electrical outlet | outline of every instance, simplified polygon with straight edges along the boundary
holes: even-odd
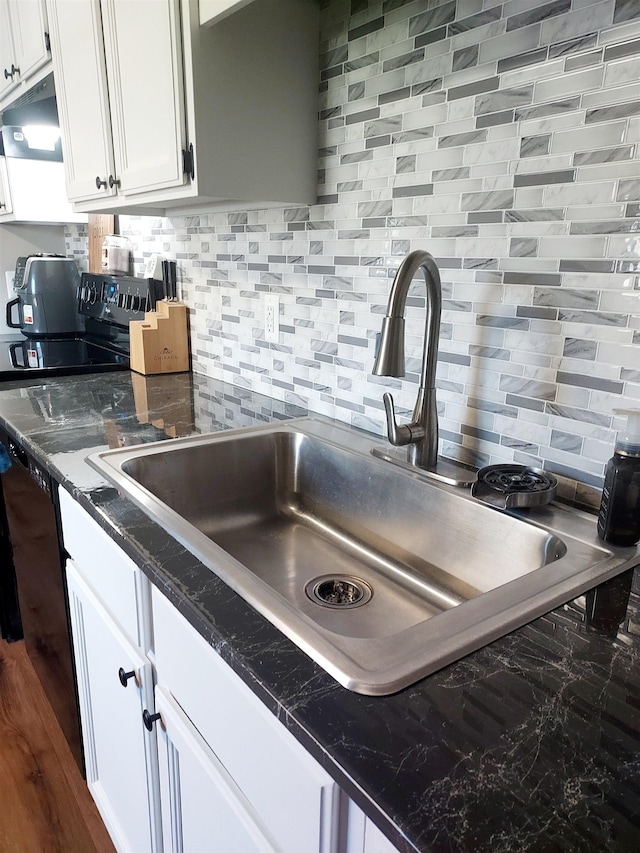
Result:
[[[279,297],[274,294],[266,294],[264,303],[265,335],[265,340],[268,342],[279,343]]]

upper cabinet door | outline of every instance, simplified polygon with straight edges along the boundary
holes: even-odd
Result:
[[[12,64],[15,64],[15,55],[13,49],[13,42],[11,36],[9,17],[9,7],[8,0],[0,0],[0,98],[16,83],[15,74],[12,74]]]
[[[103,26],[113,141],[119,193],[127,195],[183,185],[185,181],[182,158],[182,152],[185,145],[185,128],[179,0],[102,0]]]
[[[9,0],[9,8],[15,55],[15,63],[19,70],[20,79],[23,80],[49,60],[49,53],[45,34],[47,30],[46,14],[43,0]]]
[[[49,19],[56,91],[62,138],[67,194],[71,201],[79,201],[115,195],[117,189],[108,187],[108,177],[115,174],[102,35],[102,20],[99,0],[48,0]]]

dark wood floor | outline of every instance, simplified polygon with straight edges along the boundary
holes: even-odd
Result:
[[[11,643],[0,641],[0,853],[105,853],[113,853],[114,849],[29,660],[23,642]]]

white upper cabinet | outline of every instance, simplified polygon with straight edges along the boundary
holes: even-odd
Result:
[[[217,208],[234,209],[316,201],[317,164],[318,12],[315,0],[254,0],[250,4],[236,3],[237,9],[214,25],[201,27],[197,0],[48,0],[51,41],[69,197],[78,211],[158,213]]]
[[[58,108],[60,118],[68,197],[75,202],[99,200],[181,186],[185,181],[182,165],[185,126],[181,85],[182,71],[177,4],[170,0],[48,0]]]
[[[50,56],[48,47],[47,20],[44,0],[0,0],[0,101],[21,83],[25,83],[37,71],[48,63]]]
[[[65,0],[48,0],[48,9],[57,102],[62,138],[67,194],[71,201],[94,198],[98,193],[115,194],[115,188],[108,189],[108,176],[115,171],[108,100],[102,32],[102,19],[99,0],[82,0],[76,3]],[[97,183],[103,182],[98,190]]]
[[[185,127],[179,9],[178,0],[102,0],[103,25],[115,163],[118,191],[126,195],[182,185],[185,181],[182,152],[185,145]]]
[[[12,69],[15,65],[15,60],[9,20],[9,11],[8,0],[0,0],[0,98],[4,97],[5,93],[15,85],[15,73]]]

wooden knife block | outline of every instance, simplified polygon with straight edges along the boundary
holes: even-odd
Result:
[[[183,303],[160,300],[156,306],[156,310],[145,314],[145,320],[131,321],[129,325],[130,333],[130,365],[132,370],[146,375],[189,371],[189,357],[187,319],[187,308]]]

